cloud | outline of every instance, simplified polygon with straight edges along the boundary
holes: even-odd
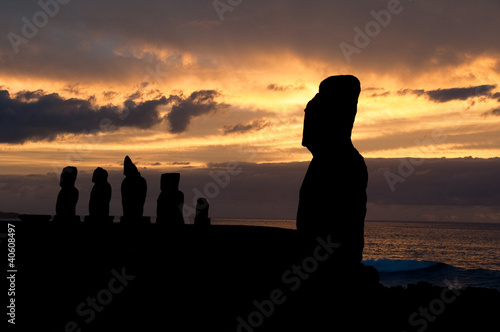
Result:
[[[159,90],[155,89],[147,91],[145,89],[151,84],[148,82],[141,82],[143,83],[139,84],[137,90],[133,93],[128,96],[127,99],[134,100],[135,100],[147,97],[152,95],[156,95],[160,94],[160,98],[161,97],[161,93]]]
[[[362,91],[375,91],[386,90],[382,87],[365,87],[367,88],[363,88]]]
[[[82,89],[83,89],[81,84],[77,82],[78,83],[71,84],[67,84],[62,90],[73,94],[78,95],[80,94]]]
[[[219,103],[215,101],[216,97],[220,96],[220,92],[213,90],[202,90],[193,92],[189,97],[183,99],[182,97],[172,96],[168,99],[173,99],[175,103],[172,107],[171,112],[165,117],[169,123],[171,133],[180,133],[186,130],[192,118],[217,111],[229,107],[229,105],[224,103]]]
[[[134,100],[138,99],[142,97],[142,92],[138,90],[136,92],[131,94],[131,95],[128,96],[128,99],[133,100]]]
[[[22,143],[27,141],[54,140],[58,135],[67,134],[87,134],[114,131],[122,127],[132,127],[142,129],[149,129],[165,120],[169,123],[171,133],[179,133],[185,131],[193,117],[212,112],[227,106],[214,100],[220,93],[212,90],[205,90],[195,91],[187,98],[182,95],[170,95],[167,99],[164,95],[159,98],[140,102],[136,102],[130,99],[125,100],[122,106],[111,105],[101,106],[95,105],[94,98],[83,99],[73,98],[66,99],[55,92],[48,94],[42,90],[30,91],[21,91],[12,97],[7,90],[0,90],[0,143]],[[160,117],[159,107],[171,105],[171,112],[165,117]]]
[[[493,93],[492,98],[498,98],[498,102],[500,102],[500,92],[494,94]]]
[[[391,93],[388,91],[381,93],[374,93],[369,96],[371,97],[386,97],[390,95]]]
[[[425,94],[425,90],[421,89],[402,89],[398,91],[398,95],[403,96],[403,95],[412,94],[417,96],[421,96]]]
[[[498,85],[478,85],[480,86],[461,88],[437,89],[437,90],[407,89],[398,90],[398,94],[401,95],[412,94],[418,96],[426,95],[431,101],[438,103],[443,103],[455,100],[466,100],[471,98],[483,96],[485,97],[496,98],[491,92]]]
[[[1,90],[0,96],[0,142],[9,143],[22,143],[29,140],[35,141],[42,140],[54,140],[59,134],[87,134],[91,132],[103,132],[116,130],[120,126],[126,126],[142,128],[149,128],[160,120],[155,106],[166,103],[165,99],[136,104],[131,101],[125,101],[126,108],[111,105],[98,107],[93,104],[92,98],[86,99],[80,99],[74,98],[66,99],[55,93],[47,94],[41,90],[33,91],[21,91],[12,98],[7,90]]]
[[[470,98],[481,96],[490,96],[491,92],[497,85],[481,85],[476,87],[460,88],[442,89],[427,91],[426,93],[431,101],[442,103],[454,100],[466,100]]]
[[[491,115],[500,116],[500,108],[495,108],[497,109],[493,109],[482,114],[484,116],[485,116]]]
[[[305,85],[293,86],[295,85],[280,85],[273,83],[272,83],[268,85],[266,89],[269,90],[277,92],[281,92],[298,90],[302,90],[306,89]]]
[[[102,94],[104,98],[104,99],[108,100],[113,98],[119,94],[118,92],[112,91],[106,91],[102,93]]]
[[[156,66],[159,56],[142,50],[154,48],[188,54],[198,70],[200,64],[234,63],[236,68],[249,67],[262,60],[254,55],[292,55],[304,60],[319,60],[339,68],[339,64],[347,65],[339,46],[342,41],[354,44],[357,26],[363,32],[369,22],[376,22],[370,12],[387,11],[387,1],[377,2],[366,0],[351,2],[322,1],[316,0],[306,3],[300,0],[280,1],[256,1],[238,6],[237,10],[227,12],[225,22],[220,22],[212,3],[187,0],[180,2],[145,0],[138,9],[132,0],[110,0],[103,3],[75,2],[61,7],[59,13],[26,44],[19,45],[19,54],[14,53],[12,43],[5,37],[0,44],[0,62],[4,73],[11,76],[28,75],[39,77],[80,78],[84,81],[98,79],[110,81],[136,80],[145,76],[145,66]],[[391,16],[390,20],[359,54],[353,55],[353,63],[359,72],[374,71],[381,73],[393,72],[407,78],[408,71],[400,71],[404,66],[413,73],[420,74],[445,66],[466,63],[479,56],[498,57],[499,47],[496,34],[484,31],[499,31],[499,22],[495,16],[500,7],[497,0],[484,0],[480,7],[466,1],[444,0],[438,3],[414,2],[401,3],[402,12]],[[23,17],[32,18],[34,13],[41,10],[37,2],[22,2],[10,1],[3,6],[0,15],[2,31],[15,33],[22,36]],[[122,17],[134,17],[135,25]]]
[[[270,122],[264,119],[258,119],[246,124],[240,123],[230,126],[226,126],[226,125],[223,127],[224,131],[223,130],[224,135],[237,133],[238,134],[247,133],[245,132],[259,131],[272,124]]]

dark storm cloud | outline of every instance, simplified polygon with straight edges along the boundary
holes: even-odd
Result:
[[[493,97],[494,98],[498,98],[498,102],[500,102],[500,92],[498,93],[493,94],[492,98]]]
[[[223,103],[219,103],[214,99],[220,95],[220,93],[214,90],[201,90],[193,92],[189,97],[183,99],[177,96],[171,97],[177,102],[172,107],[171,111],[166,117],[170,125],[170,131],[173,133],[179,133],[185,131],[191,120],[194,117],[214,112],[221,109],[229,107],[229,105]]]
[[[476,87],[462,88],[440,89],[427,91],[426,93],[431,101],[442,103],[454,100],[466,100],[470,98],[482,96],[490,96],[493,89],[496,88],[496,85],[481,85]]]
[[[159,99],[155,100],[150,100],[138,103],[131,100],[126,100],[124,104],[125,106],[124,112],[121,116],[122,123],[118,123],[118,126],[134,127],[142,129],[148,129],[161,122],[161,119],[159,115],[158,108],[160,106],[168,105],[171,100],[163,96]]]
[[[258,119],[246,124],[240,123],[239,123],[235,125],[228,125],[223,127],[223,131],[224,135],[236,133],[240,134],[253,131],[258,131],[263,129],[271,124],[270,122],[264,119]]]
[[[106,131],[113,130],[120,126],[129,126],[143,128],[147,128],[158,122],[159,118],[156,106],[167,103],[165,99],[136,104],[131,101],[124,102],[129,107],[124,114],[122,108],[113,105],[98,107],[92,104],[92,99],[79,99],[75,98],[65,99],[56,93],[46,94],[42,91],[25,91],[18,93],[12,98],[7,90],[1,90],[0,95],[0,141],[6,143],[20,143],[30,140],[54,140],[58,135],[70,133],[75,134],[88,133],[92,131]]]
[[[398,95],[414,94],[412,95],[420,96],[424,95],[428,97],[432,101],[438,103],[443,103],[455,100],[465,100],[476,97],[485,97],[496,98],[494,93],[493,96],[491,92],[498,85],[480,85],[475,87],[457,88],[441,89],[433,90],[411,89],[405,89],[398,91]]]
[[[129,99],[124,102],[123,106],[108,105],[104,106],[95,106],[93,98],[85,99],[72,98],[66,99],[55,93],[48,94],[41,90],[19,92],[12,97],[7,90],[0,90],[0,142],[7,143],[22,143],[26,141],[53,140],[60,134],[87,134],[101,132],[113,131],[121,127],[133,127],[143,129],[148,129],[164,121],[168,122],[173,133],[179,133],[186,130],[192,118],[204,114],[216,111],[227,105],[219,103],[214,99],[220,94],[212,90],[202,90],[193,92],[188,98],[181,95],[171,95],[167,98],[163,96],[157,99],[138,102]],[[172,105],[170,113],[163,119],[159,113],[159,106]]]
[[[225,13],[225,20],[221,22],[212,1],[142,1],[140,5],[131,0],[110,0],[106,1],[72,1],[60,8],[59,12],[24,43],[18,45],[19,53],[15,53],[11,42],[5,36],[10,32],[22,36],[23,16],[29,20],[42,9],[37,2],[11,1],[2,3],[0,14],[0,29],[5,32],[0,44],[0,62],[5,74],[68,78],[115,80],[130,79],[131,73],[144,76],[146,66],[154,66],[161,60],[152,52],[136,56],[132,50],[150,47],[194,54],[198,65],[212,68],[239,58],[238,67],[245,61],[250,67],[256,54],[288,52],[303,59],[347,64],[339,46],[343,41],[355,45],[356,27],[362,32],[370,22],[377,22],[373,15],[387,9],[388,1],[309,1],[293,0],[284,2],[259,0],[242,3]],[[432,2],[423,1],[401,2],[402,11],[389,19],[375,36],[370,37],[358,54],[352,55],[354,69],[398,73],[403,66],[415,75],[444,66],[469,62],[472,57],[481,55],[497,57],[500,52],[496,34],[484,31],[498,31],[500,27],[497,17],[500,7],[497,0],[484,0],[477,5],[465,0],[445,0]]]

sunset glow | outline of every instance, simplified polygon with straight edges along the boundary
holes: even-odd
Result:
[[[85,3],[75,0],[59,6],[56,14],[31,32],[32,18],[43,9],[35,2],[9,3],[2,12],[3,39],[0,44],[1,127],[0,132],[1,173],[19,175],[57,173],[65,166],[72,165],[89,172],[99,165],[119,172],[128,153],[142,170],[166,171],[187,168],[203,169],[215,164],[233,161],[261,164],[305,162],[312,156],[301,144],[304,108],[317,92],[319,83],[330,75],[351,74],[359,78],[362,88],[352,137],[355,146],[365,158],[460,158],[464,157],[491,158],[500,156],[500,86],[500,66],[498,42],[492,31],[498,31],[498,2],[485,0],[477,6],[449,1],[432,2],[420,1],[393,3],[378,1],[356,5],[344,2],[319,2],[305,6],[298,2],[290,2],[287,7],[267,2],[244,2],[221,15],[210,2],[152,2],[141,5],[130,2]]]

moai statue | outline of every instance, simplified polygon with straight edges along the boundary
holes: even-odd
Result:
[[[90,195],[89,208],[89,216],[85,218],[85,221],[92,222],[100,223],[105,222],[112,222],[113,217],[109,215],[109,209],[112,192],[111,185],[107,182],[108,176],[108,172],[102,168],[99,167],[94,170],[92,181],[94,184]]]
[[[172,226],[184,225],[183,211],[184,199],[184,194],[179,190],[180,174],[178,173],[166,173],[161,175],[161,192],[157,200],[157,224],[162,224]]]
[[[79,195],[79,191],[76,189],[75,184],[78,172],[76,167],[68,166],[63,169],[60,178],[60,185],[61,189],[57,197],[56,208],[56,215],[54,218],[55,221],[59,221],[63,222],[67,221],[72,222],[79,222],[80,218],[76,214],[76,205],[78,201]]]
[[[125,178],[122,182],[121,187],[123,213],[122,222],[132,224],[144,222],[143,213],[147,190],[147,182],[140,174],[136,166],[132,162],[130,158],[126,155],[124,162],[124,172]]]
[[[197,201],[196,210],[196,214],[194,222],[195,227],[206,227],[211,225],[211,219],[208,217],[209,205],[208,201],[204,198],[198,198]]]
[[[319,236],[331,236],[331,241],[340,244],[337,254],[341,261],[351,264],[359,264],[362,258],[362,253],[364,245],[364,220],[366,213],[366,190],[368,177],[367,169],[363,158],[352,144],[351,135],[357,110],[358,98],[361,90],[359,80],[355,77],[350,75],[329,77],[319,84],[319,92],[307,105],[305,113],[302,145],[308,148],[313,156],[300,189],[297,217],[297,230],[304,234],[308,234],[315,238]]]

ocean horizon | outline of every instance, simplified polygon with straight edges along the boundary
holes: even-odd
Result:
[[[375,221],[366,220],[365,225],[365,244],[363,256],[363,264],[375,267],[380,273],[381,283],[386,286],[405,286],[423,281],[429,282],[434,285],[445,286],[451,283],[456,287],[480,287],[500,289],[500,258],[498,254],[500,250],[500,223],[455,222],[447,221]],[[289,229],[296,229],[295,220],[289,219],[258,219],[212,218],[212,225],[239,225],[273,227]]]

